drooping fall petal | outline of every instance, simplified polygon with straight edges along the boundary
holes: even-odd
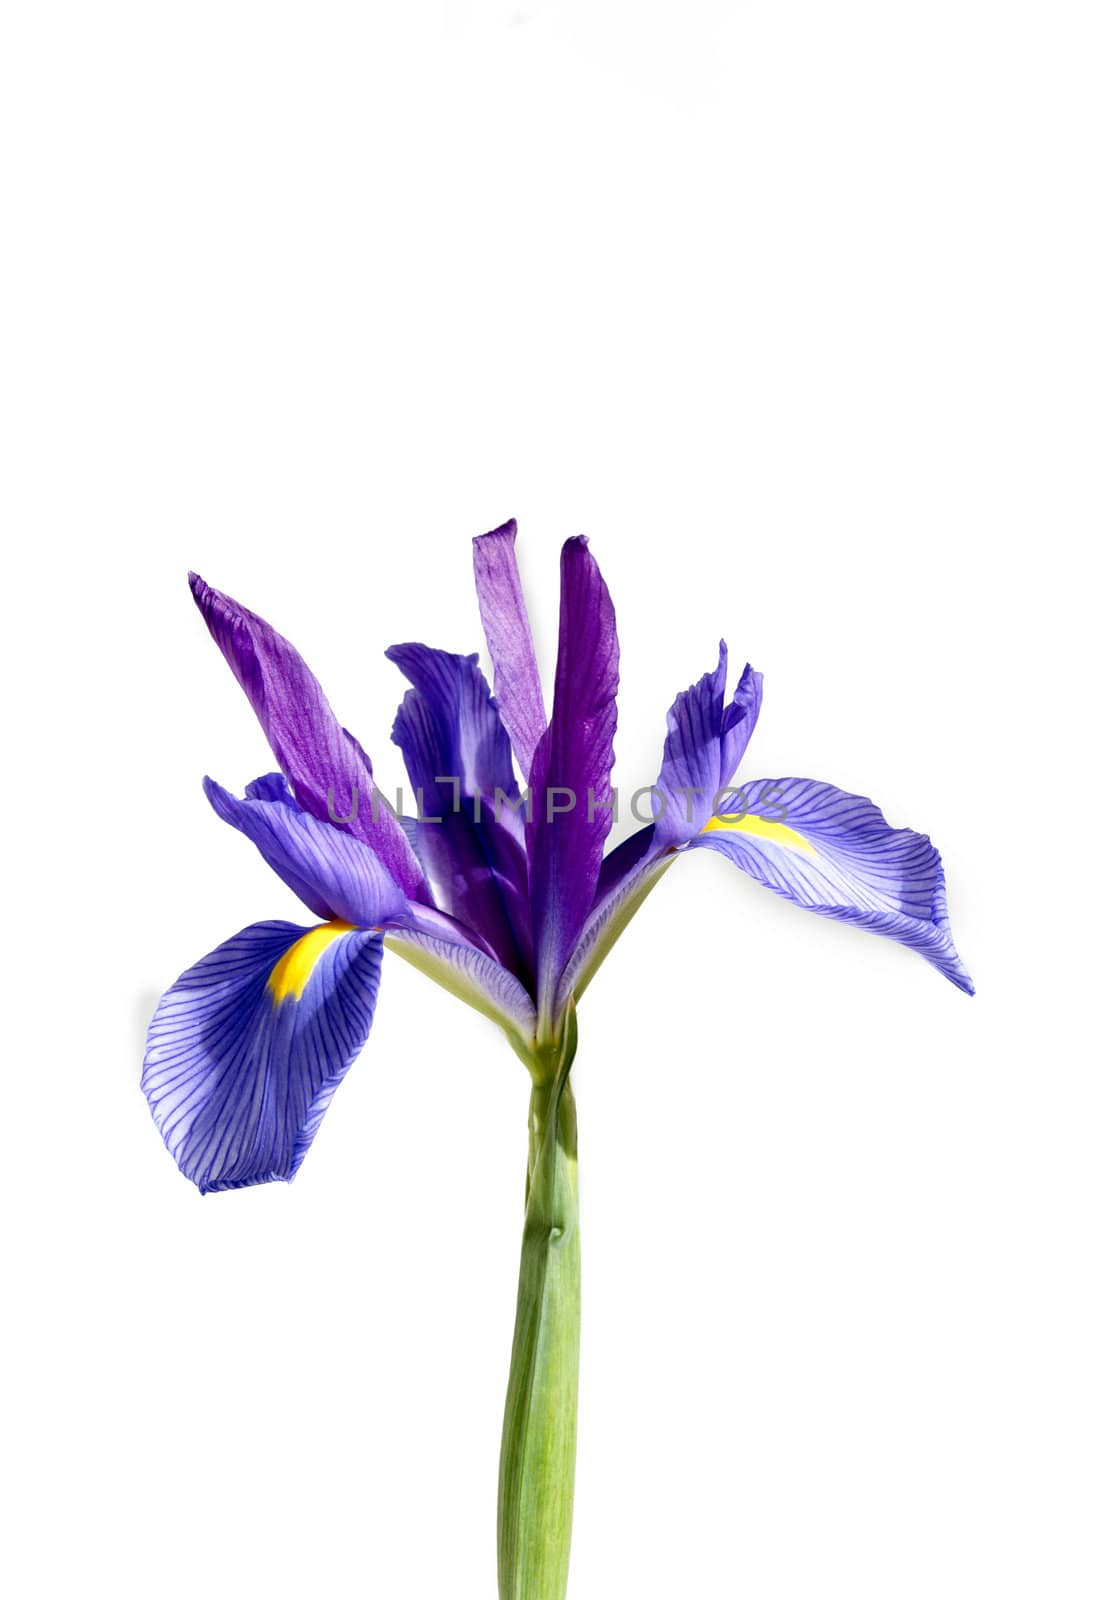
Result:
[[[962,990],[972,994],[973,984],[952,943],[941,858],[929,838],[908,829],[892,829],[872,801],[813,780],[785,778],[747,783],[689,846],[713,849],[779,895],[821,915],[876,932],[916,950]]]
[[[333,922],[309,929],[282,922],[264,922],[243,929],[183,974],[161,999],[149,1028],[142,1086],[160,1133],[182,1172],[205,1193],[294,1177],[339,1083],[368,1037],[377,999],[382,937]]]

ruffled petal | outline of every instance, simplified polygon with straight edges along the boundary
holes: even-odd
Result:
[[[481,618],[493,667],[493,683],[501,715],[526,783],[530,778],[535,750],[546,726],[543,698],[531,632],[514,550],[517,528],[513,519],[493,531],[474,539],[474,572]]]
[[[246,694],[301,807],[321,821],[340,819],[351,834],[372,848],[409,899],[430,898],[418,862],[400,824],[384,802],[377,799],[371,764],[360,744],[338,722],[315,677],[295,649],[264,620],[191,574],[192,591],[210,632]]]
[[[378,927],[403,915],[407,904],[404,895],[369,846],[330,823],[322,822],[298,807],[280,775],[268,775],[248,786],[246,799],[240,800],[209,778],[204,778],[204,791],[217,814],[254,843],[266,861],[315,914],[327,920],[341,920],[360,927]]]
[[[160,1133],[182,1172],[205,1192],[292,1178],[300,1166],[338,1084],[368,1038],[377,998],[382,936],[330,922],[309,930],[281,921],[248,926],[191,968],[163,995],[149,1028],[142,1086]]]
[[[688,847],[712,848],[776,893],[816,913],[879,933],[918,951],[964,992],[973,993],[973,984],[954,947],[947,912],[941,856],[927,837],[906,829],[892,829],[872,801],[809,779],[756,780],[744,786]]]
[[[612,822],[610,773],[613,765],[619,654],[614,611],[607,587],[583,537],[568,540],[562,550],[559,647],[552,717],[535,755],[532,779],[533,820],[527,826],[540,1026],[543,1031],[552,1017],[559,980],[592,907],[606,839]]]

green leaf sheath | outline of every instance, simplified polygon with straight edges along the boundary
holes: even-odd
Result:
[[[498,1530],[499,1600],[564,1600],[568,1578],[575,1463],[580,1317],[580,1263],[578,1213],[576,1115],[569,1077],[576,1025],[570,1016],[570,1032],[551,1078],[534,1086],[531,1099],[527,1197],[515,1329],[501,1449]]]

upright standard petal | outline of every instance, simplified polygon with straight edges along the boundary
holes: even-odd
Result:
[[[811,780],[786,778],[750,782],[732,797],[689,846],[714,849],[774,892],[815,913],[880,933],[919,952],[960,989],[972,994],[974,986],[953,945],[946,905],[944,877],[940,855],[927,837],[906,829],[890,829],[879,809],[869,800]]]
[[[192,592],[211,633],[251,703],[278,762],[302,808],[320,820],[340,818],[351,834],[373,849],[407,897],[424,901],[429,897],[418,862],[400,824],[376,792],[370,761],[359,743],[338,722],[317,681],[295,649],[264,620],[190,574]]]
[[[730,783],[757,720],[761,697],[761,675],[746,665],[730,705],[724,703],[727,668],[727,645],[720,641],[718,666],[686,691],[679,694],[669,712],[662,766],[656,785],[656,843],[660,848],[682,844],[698,835],[711,817],[718,793]]]
[[[559,980],[593,905],[605,841],[611,825],[611,783],[619,655],[613,606],[605,583],[583,536],[567,541],[562,551],[559,647],[552,718],[535,755],[532,779],[532,818],[528,828],[540,1033],[548,1028],[554,1011]]]
[[[403,917],[408,901],[373,851],[358,839],[300,809],[278,775],[268,775],[248,786],[246,799],[240,800],[209,778],[204,779],[204,791],[217,814],[254,843],[268,864],[311,910],[328,921],[339,920],[364,928],[376,927]]]
[[[493,531],[474,539],[474,572],[481,618],[493,667],[493,684],[503,721],[526,783],[530,781],[534,754],[546,726],[543,698],[528,617],[514,550],[517,528],[513,519]]]
[[[475,655],[462,656],[407,643],[386,651],[414,685],[405,697],[394,723],[393,739],[402,749],[409,777],[419,799],[420,818],[416,828],[416,846],[441,908],[482,936],[502,962],[526,982],[533,980],[526,857],[523,842],[523,817],[506,734]]]
[[[338,1085],[369,1035],[377,997],[382,937],[333,922],[309,929],[281,921],[250,925],[192,967],[162,997],[149,1028],[142,1086],[160,1133],[182,1172],[205,1192],[292,1178],[300,1166]]]
[[[433,720],[436,752],[442,763],[436,773],[426,775],[430,784],[441,778],[456,784],[461,795],[486,797],[490,813],[497,790],[511,799],[518,800],[518,788],[512,763],[510,741],[475,654],[462,656],[413,642],[390,647],[385,653],[418,692]]]

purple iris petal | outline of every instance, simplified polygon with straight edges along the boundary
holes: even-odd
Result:
[[[535,755],[532,778],[533,819],[528,828],[540,1026],[545,1028],[552,1014],[558,981],[591,909],[611,820],[610,802],[619,654],[614,611],[605,582],[583,536],[568,540],[562,550],[559,646],[552,717]]]
[[[281,803],[297,811],[301,809],[293,796],[283,773],[279,772],[263,775],[247,784],[245,793],[247,800],[257,800]]]
[[[340,925],[311,930],[283,922],[266,922],[245,928],[187,971],[162,997],[149,1028],[142,1085],[160,1133],[182,1172],[205,1192],[292,1178],[302,1162],[337,1086],[369,1035],[377,996],[382,943],[380,934],[346,930]]]
[[[277,775],[269,775],[249,786],[246,799],[240,800],[209,778],[204,779],[205,794],[219,816],[247,836],[257,847],[265,860],[312,911],[326,920],[339,919],[361,927],[376,927],[403,916],[407,903],[405,897],[371,849],[353,836],[300,810]]]
[[[530,779],[535,751],[546,726],[543,697],[530,628],[515,555],[516,524],[514,520],[474,540],[474,571],[480,614],[493,666],[493,684],[502,717],[526,783]]]
[[[747,663],[730,706],[724,704],[727,669],[727,645],[720,641],[718,666],[686,691],[679,694],[669,712],[662,767],[656,785],[658,795],[655,845],[662,848],[681,844],[698,835],[710,817],[718,792],[729,784],[755,725],[760,706],[761,678]]]
[[[211,633],[251,703],[280,766],[302,808],[324,822],[331,815],[346,819],[350,833],[372,848],[409,899],[427,899],[427,891],[417,859],[399,823],[384,803],[375,804],[371,763],[358,742],[338,722],[317,681],[295,649],[265,621],[191,574],[191,589]]]
[[[508,739],[475,655],[462,656],[407,643],[386,651],[414,685],[404,698],[394,723],[393,738],[402,750],[410,780],[421,800],[422,821],[417,825],[417,850],[442,908],[482,936],[502,962],[528,983],[532,976],[526,856],[522,840],[523,817]]]
[[[880,933],[919,952],[960,988],[972,994],[973,984],[953,945],[948,919],[942,862],[930,839],[907,829],[891,829],[872,801],[811,780],[786,778],[750,782],[691,844],[723,854],[746,873],[784,897],[819,914]]]
[[[448,758],[443,775],[458,778],[462,793],[487,795],[491,802],[497,788],[515,798],[519,792],[512,763],[510,742],[476,654],[462,656],[416,643],[391,646],[385,653],[424,699],[433,717],[442,754]]]

